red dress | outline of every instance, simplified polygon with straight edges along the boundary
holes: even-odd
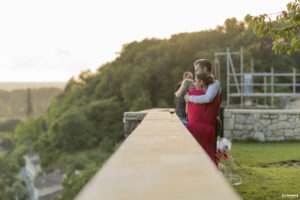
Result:
[[[188,105],[188,119],[187,128],[194,137],[198,142],[204,149],[213,161],[216,164],[215,153],[215,129],[216,119],[220,105],[220,96],[221,95],[217,94],[213,101],[207,104],[197,104],[189,102]],[[203,90],[197,90],[193,89],[188,92],[189,95],[203,95],[205,94]]]

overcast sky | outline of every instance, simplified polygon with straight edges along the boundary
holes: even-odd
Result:
[[[121,50],[123,44],[131,42],[135,40],[140,41],[145,38],[169,38],[172,34],[210,29],[214,29],[217,25],[222,25],[227,18],[235,17],[239,20],[243,20],[246,14],[258,15],[265,13],[269,14],[279,12],[286,9],[286,5],[290,0],[168,0],[61,0],[0,0],[0,82],[7,81],[68,81],[72,76],[76,76],[82,71],[89,69],[94,71],[104,63],[111,61],[116,57],[115,53]]]

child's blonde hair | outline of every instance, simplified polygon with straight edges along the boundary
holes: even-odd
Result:
[[[175,96],[178,97],[179,97],[186,94],[186,92],[188,92],[190,88],[190,86],[195,82],[191,79],[187,79],[183,80],[179,89],[175,92]]]

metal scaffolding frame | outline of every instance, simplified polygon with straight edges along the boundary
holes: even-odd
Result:
[[[226,80],[227,86],[226,84],[227,90],[227,108],[230,104],[230,97],[240,97],[241,107],[245,106],[244,105],[244,97],[264,97],[264,103],[266,106],[266,97],[271,97],[271,104],[274,108],[274,97],[293,97],[300,96],[300,93],[297,93],[297,86],[300,86],[300,83],[296,83],[297,77],[300,77],[300,73],[296,73],[296,69],[294,68],[292,73],[274,73],[273,66],[270,72],[255,73],[253,69],[253,59],[251,59],[251,72],[249,73],[244,73],[243,47],[241,47],[239,52],[230,52],[229,48],[226,49],[226,52],[215,52],[215,65],[213,69],[217,79],[221,80],[220,71],[220,64],[218,56],[226,55],[227,67],[227,75]],[[244,78],[246,74],[252,77],[264,77],[264,83],[245,83]],[[275,93],[273,88],[277,86],[292,86],[292,92],[288,93]],[[253,86],[260,86],[264,87],[264,93],[254,93],[252,89],[250,93],[245,93],[244,90],[245,87],[249,87],[253,88]],[[232,60],[231,55],[240,55],[240,72],[236,73],[234,65]],[[292,77],[293,80],[292,83],[274,83],[274,78],[277,77],[284,77],[282,76],[288,77]],[[236,87],[237,93],[230,93],[230,87]],[[267,87],[271,87],[271,92],[267,94]],[[231,83],[231,76],[234,80],[234,83]],[[270,77],[270,83],[268,83],[267,78]]]

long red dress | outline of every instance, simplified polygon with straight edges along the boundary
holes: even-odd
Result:
[[[216,163],[215,152],[215,130],[216,118],[219,110],[220,104],[220,96],[221,95],[217,94],[213,101],[207,104],[197,104],[189,102],[188,105],[188,119],[187,128],[197,141],[203,147],[214,163]],[[188,93],[190,95],[203,95],[206,93],[202,90],[191,89]]]

